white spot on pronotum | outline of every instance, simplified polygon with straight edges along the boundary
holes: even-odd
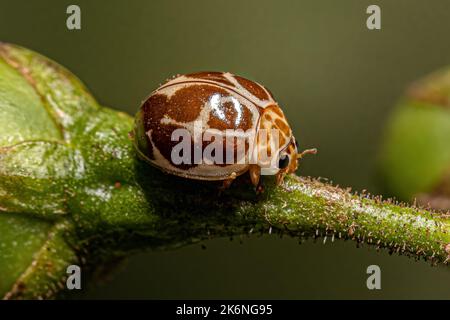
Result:
[[[367,278],[366,285],[369,290],[373,290],[375,289],[380,290],[381,288],[381,270],[379,266],[377,265],[369,265],[367,268],[366,273],[371,275]]]
[[[77,265],[71,265],[67,267],[66,273],[69,274],[69,275],[66,282],[67,289],[71,290],[75,289],[80,290],[81,288],[81,268]]]
[[[80,30],[81,28],[81,10],[79,6],[77,5],[69,5],[66,10],[66,14],[71,14],[67,17],[66,24],[66,25],[69,30]]]

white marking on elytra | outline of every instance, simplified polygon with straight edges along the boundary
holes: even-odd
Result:
[[[238,92],[246,99],[255,104],[259,107],[264,108],[268,106],[276,103],[273,99],[269,91],[264,87],[256,83],[255,84],[262,88],[269,98],[268,100],[262,100],[257,97],[242,86],[237,80],[233,74],[226,72],[221,75],[233,85],[231,86],[225,83],[214,80],[203,78],[187,77],[184,75],[178,76],[168,82],[159,88],[156,92],[163,90],[170,89],[165,93],[168,95],[169,99],[178,89],[173,88],[169,89],[171,87],[177,84],[186,86],[197,83],[207,83],[214,84],[222,88],[232,89]]]
[[[272,99],[268,100],[262,100],[257,97],[250,92],[240,84],[233,74],[226,72],[227,73],[223,73],[223,75],[226,79],[232,83],[239,93],[246,97],[249,100],[253,102],[257,105],[262,108],[266,108],[266,107],[275,103]],[[267,91],[266,89],[261,86],[259,87],[262,87],[269,97],[271,97],[271,96]]]
[[[169,99],[179,90],[190,86],[193,83],[177,83],[178,78],[176,78],[165,85],[156,90],[153,94],[162,94],[166,95],[167,99]],[[160,92],[164,91],[163,92],[163,93]]]
[[[239,98],[232,95],[224,96],[218,93],[211,95],[209,100],[204,103],[197,118],[189,122],[181,122],[174,120],[167,115],[159,121],[164,125],[170,124],[183,127],[189,131],[194,139],[194,143],[201,141],[201,133],[207,130],[218,131],[214,133],[221,135],[225,135],[225,131],[222,131],[211,129],[208,123],[212,113],[218,117],[221,121],[227,122],[225,111],[223,107],[226,102],[231,102],[237,114],[234,124],[235,126],[239,126],[243,120],[243,113],[242,108],[247,107],[252,115],[252,125],[251,127],[256,129],[256,124],[260,116],[258,109],[254,106],[250,104],[243,105],[244,101],[240,101]],[[181,86],[177,85],[167,87],[158,94],[166,94],[166,90],[170,90],[170,94],[173,94],[182,88],[186,87],[186,85]]]
[[[157,147],[154,143],[152,137],[152,130],[150,130],[146,133],[152,146],[152,151],[154,159],[155,162],[164,167],[172,167],[171,163],[163,156]]]
[[[260,86],[265,92],[266,93],[268,97],[270,97],[274,104],[275,103],[276,103],[273,99],[271,94],[264,86]]]

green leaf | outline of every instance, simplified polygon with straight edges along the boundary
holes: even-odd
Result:
[[[99,108],[76,79],[72,79],[69,73],[49,60],[27,50],[6,44],[0,44],[0,218],[0,239],[2,246],[0,253],[0,295],[7,298],[50,297],[63,288],[61,284],[64,279],[67,265],[78,261],[75,250],[70,246],[68,241],[72,236],[72,224],[68,215],[67,199],[76,181],[84,177],[84,161],[79,150],[69,142],[69,130],[80,117],[81,107],[75,110],[74,106],[80,106],[79,102],[85,103],[81,109],[94,110]],[[91,107],[86,105],[92,103]]]
[[[34,253],[39,251],[45,242],[51,228],[51,224],[45,221],[27,216],[5,213],[0,214],[0,257],[1,261],[0,268],[0,274],[2,274],[0,281],[0,290],[3,294],[12,288],[15,282],[25,271],[27,267],[32,265]]]
[[[7,64],[4,60],[0,60],[0,99],[1,103],[0,114],[0,146],[7,146],[28,140],[36,140],[40,139],[55,140],[62,138],[56,124],[46,110],[41,99],[33,87],[18,71]]]

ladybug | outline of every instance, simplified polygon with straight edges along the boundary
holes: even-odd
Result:
[[[139,155],[147,162],[165,172],[190,179],[217,181],[223,181],[223,187],[227,188],[236,177],[248,171],[253,185],[257,188],[261,188],[260,175],[276,175],[277,185],[281,184],[285,175],[296,171],[298,159],[307,153],[316,153],[316,149],[310,149],[298,154],[298,145],[281,109],[268,89],[258,83],[230,73],[216,72],[200,72],[183,75],[179,75],[169,80],[154,91],[150,95],[142,104],[136,116],[133,134],[135,147]]]

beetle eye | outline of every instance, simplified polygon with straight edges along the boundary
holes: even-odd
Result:
[[[283,169],[287,167],[289,164],[289,157],[286,155],[284,155],[279,158],[278,168],[281,169]]]

